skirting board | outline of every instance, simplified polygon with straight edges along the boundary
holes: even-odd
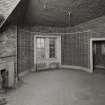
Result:
[[[91,70],[80,66],[76,66],[66,65],[60,65],[60,68],[68,69],[72,69],[81,70],[87,72],[92,73]],[[28,73],[33,72],[33,68],[31,71],[28,71],[28,70],[20,73],[19,76],[19,77],[23,77],[28,74]]]
[[[87,72],[92,73],[90,69],[84,67],[78,66],[65,65],[61,65],[61,68],[70,69],[75,69],[85,71]]]

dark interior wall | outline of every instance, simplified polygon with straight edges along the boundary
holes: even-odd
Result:
[[[90,69],[90,39],[93,38],[105,38],[105,34],[104,33],[100,33],[100,34],[96,32],[91,31],[77,32],[72,33],[68,32],[68,34],[62,34],[66,31],[63,31],[63,29],[52,28],[46,27],[31,27],[31,29],[26,32],[22,31],[20,31],[20,34],[18,40],[21,40],[18,43],[18,58],[19,70],[23,71],[28,70],[30,70],[35,67],[34,66],[34,35],[43,35],[41,34],[45,33],[45,35],[49,35],[49,33],[53,33],[57,32],[59,33],[57,34],[62,36],[61,48],[62,47],[61,51],[62,53],[62,65],[78,66],[83,67],[89,69]],[[60,33],[60,30],[62,30],[62,33]],[[30,33],[33,32],[35,33]]]
[[[18,65],[18,72],[20,73],[25,71],[29,71],[29,70],[33,69],[34,64],[33,66],[34,62],[34,49],[33,45],[34,39],[33,35],[29,32],[26,32],[26,30],[22,30],[20,27],[18,30],[18,35],[17,39],[18,41],[17,46],[18,44],[17,52],[18,56],[17,54],[18,58],[18,61],[17,59]]]
[[[34,26],[33,27],[27,26],[29,27],[24,26],[24,31],[19,31],[18,44],[18,62],[20,66],[19,65],[21,71],[29,70],[33,68],[34,66],[34,40],[33,42],[34,36],[32,35],[40,35],[44,33],[46,34],[44,35],[49,35],[49,33],[53,33],[54,36],[54,33],[58,33],[58,35],[62,35],[62,64],[65,65],[79,66],[81,67],[88,68],[89,70],[90,66],[90,39],[93,38],[105,38],[105,30],[104,32],[105,24],[105,17],[101,17],[101,18],[96,19],[86,23],[76,26],[72,28],[60,28],[52,27]],[[28,32],[23,32],[26,31]],[[34,32],[36,33],[33,33]]]
[[[97,33],[90,31],[88,32],[79,32],[75,33],[75,32],[71,34],[66,34],[62,39],[62,64],[65,65],[78,66],[90,69],[90,39],[93,38],[105,38],[105,34],[103,33]]]
[[[64,33],[64,28],[59,28],[45,27],[41,26],[37,27],[37,26],[32,27],[28,26],[29,27],[24,26],[24,28],[20,27],[18,27],[18,38],[17,36],[18,47],[17,51],[19,52],[17,52],[18,56],[18,72],[20,73],[25,71],[29,71],[33,69],[34,67],[34,35],[41,35],[41,33],[45,33],[45,35],[50,35],[47,33],[57,33],[55,32],[60,33]],[[57,34],[60,35],[62,34]]]
[[[63,65],[78,66],[84,67],[88,68],[89,65],[88,58],[89,60],[88,56],[89,50],[88,52],[89,46],[89,44],[88,44],[90,33],[84,32],[82,33],[77,33],[67,34],[62,37],[62,63]]]
[[[30,24],[31,25],[36,25],[53,26],[63,26],[76,25],[87,21],[103,15],[105,14],[105,0],[43,0],[30,0],[28,8],[26,15],[26,23]],[[71,12],[71,16],[69,16],[68,12]]]
[[[86,68],[90,68],[90,39],[93,38],[105,38],[105,17],[102,17],[98,18],[94,20],[81,24],[72,28],[66,28],[65,30],[66,32],[70,32],[72,34],[67,34],[63,37],[62,42],[62,53],[63,57],[62,59],[62,63],[66,65],[79,66],[85,67]]]

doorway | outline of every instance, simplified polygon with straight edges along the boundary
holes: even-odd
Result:
[[[41,70],[45,70],[59,68],[61,63],[61,37],[59,36],[35,36],[34,39],[34,60],[35,70],[37,71]]]
[[[104,70],[105,72],[105,40],[102,38],[96,38],[91,40],[91,44],[90,49],[91,47],[90,51],[91,53],[89,54],[91,54],[90,58],[91,66],[92,71],[99,70],[97,71],[102,70]]]
[[[101,68],[105,69],[105,41],[94,41],[93,44],[93,57],[94,69]]]

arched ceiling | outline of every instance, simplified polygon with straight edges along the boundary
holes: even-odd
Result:
[[[87,21],[97,17],[101,16],[105,14],[105,0],[30,0],[30,2],[28,4],[28,9],[26,13],[25,19],[25,23],[32,25],[37,25],[54,26],[71,26],[79,24]]]

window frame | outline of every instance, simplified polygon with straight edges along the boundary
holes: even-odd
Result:
[[[57,39],[55,37],[49,38],[49,57],[50,59],[56,58],[56,41]],[[52,44],[52,47],[50,43],[53,38],[54,43]],[[53,50],[54,52],[53,53],[51,52],[50,51]],[[55,55],[51,55],[51,53]],[[53,45],[54,44],[54,45]],[[51,57],[52,56],[52,57]]]

